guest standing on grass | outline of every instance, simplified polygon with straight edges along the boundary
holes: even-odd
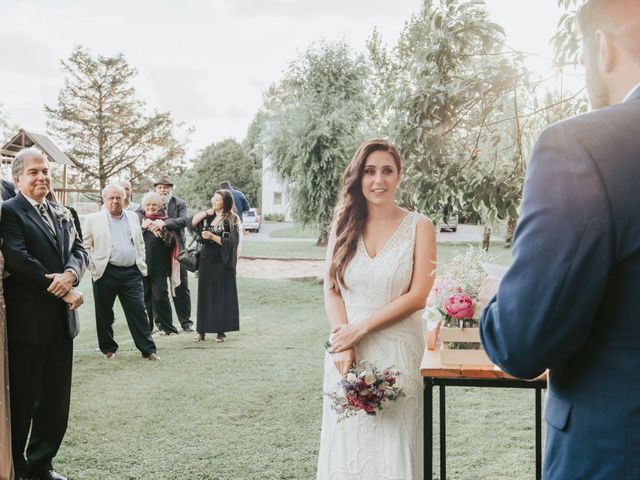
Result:
[[[113,309],[116,297],[119,298],[134,342],[143,357],[149,360],[159,360],[156,350],[156,346],[151,336],[144,300],[142,277],[148,272],[145,257],[145,249],[138,215],[130,210],[123,210],[124,190],[120,185],[113,184],[103,188],[102,195],[105,206],[101,211],[88,215],[85,224],[84,246],[89,253],[89,268],[92,275],[97,334],[100,349],[107,359],[114,359],[118,346],[113,333],[114,314]]]
[[[87,254],[78,236],[69,211],[62,206],[45,200],[51,186],[48,161],[36,149],[22,149],[16,156],[12,164],[12,174],[19,191],[15,197],[3,203],[0,225],[2,248],[7,270],[11,275],[5,279],[4,296],[6,307],[10,391],[12,455],[16,478],[64,480],[63,476],[54,471],[52,464],[66,432],[70,402],[73,352],[73,339],[78,333],[77,309],[83,302],[83,295],[75,290],[87,266]]]
[[[173,190],[174,184],[167,175],[162,175],[154,181],[154,190],[162,197],[165,207],[165,214],[169,217],[165,220],[159,220],[155,222],[159,228],[164,227],[178,234],[178,248],[181,250],[185,248],[186,241],[184,230],[189,225],[188,208],[185,201],[173,195]],[[180,284],[176,289],[172,296],[176,314],[184,332],[193,332],[193,323],[191,320],[191,300],[190,291],[188,285],[188,273],[185,267],[180,265]],[[154,224],[148,228],[155,229]]]
[[[217,333],[216,341],[221,342],[226,338],[225,332],[239,331],[239,313],[236,280],[237,249],[239,238],[239,218],[233,211],[233,197],[229,190],[217,190],[211,200],[213,208],[196,214],[191,220],[191,226],[201,245],[199,265],[199,273],[196,334],[194,341],[199,342],[204,341],[206,333]]]
[[[180,283],[180,266],[177,259],[178,251],[177,234],[163,227],[152,229],[148,228],[158,220],[167,221],[168,217],[163,213],[164,205],[162,199],[156,192],[149,192],[143,197],[141,202],[142,210],[138,212],[141,217],[141,223],[146,254],[147,274],[144,278],[144,290],[145,300],[151,331],[156,324],[160,331],[167,335],[177,335],[178,331],[173,324],[171,306],[169,298],[168,279],[173,293]]]

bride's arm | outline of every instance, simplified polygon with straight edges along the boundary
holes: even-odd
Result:
[[[332,330],[345,326],[347,322],[345,307],[343,299],[339,292],[332,288],[336,280],[329,277],[329,273],[332,261],[336,238],[335,225],[331,229],[328,241],[325,263],[324,292],[324,302],[326,314]],[[335,366],[342,376],[345,376],[356,359],[354,349],[342,349],[339,354],[334,352],[332,358]]]
[[[352,325],[334,325],[334,331],[333,342],[336,347],[334,351],[339,352],[357,345],[366,334],[383,329],[405,318],[411,314],[425,307],[426,299],[435,279],[436,251],[435,229],[431,221],[427,219],[420,219],[417,224],[416,238],[414,249],[414,266],[410,286],[408,291],[391,302],[382,309],[374,314],[365,321]]]

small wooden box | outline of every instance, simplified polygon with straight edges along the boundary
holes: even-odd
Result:
[[[441,327],[438,336],[441,343],[441,363],[448,365],[463,365],[486,366],[492,366],[493,364],[480,345],[480,349],[449,349],[448,346],[451,342],[476,343],[480,344],[480,336],[478,328],[461,328]]]

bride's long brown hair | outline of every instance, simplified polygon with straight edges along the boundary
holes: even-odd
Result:
[[[341,287],[347,288],[344,278],[346,268],[356,252],[358,239],[363,233],[368,215],[367,201],[362,191],[362,179],[367,158],[374,152],[379,151],[387,152],[393,157],[398,173],[402,172],[402,161],[399,153],[395,146],[383,139],[372,139],[363,143],[358,149],[351,160],[342,176],[340,198],[334,213],[334,222],[336,233],[336,239],[329,273],[329,277],[332,283],[331,288],[337,290]]]

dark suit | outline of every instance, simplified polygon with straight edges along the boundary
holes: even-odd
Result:
[[[29,467],[34,471],[49,469],[65,434],[69,409],[72,361],[72,339],[78,333],[74,315],[70,316],[66,303],[46,291],[51,282],[44,274],[63,272],[69,268],[81,279],[87,265],[87,255],[77,234],[72,220],[58,218],[51,207],[56,205],[49,202],[49,213],[56,231],[55,238],[38,212],[22,194],[18,193],[16,197],[3,203],[0,228],[3,240],[2,250],[5,258],[6,268],[12,275],[5,281],[5,299],[7,315],[7,331],[11,392],[11,416],[13,457],[17,475],[24,475]],[[30,428],[31,433],[25,462],[24,451]]]
[[[519,377],[532,378],[549,369],[549,386],[545,415],[548,424],[544,471],[546,479],[640,479],[640,93],[639,89],[624,103],[582,115],[549,127],[541,135],[533,151],[525,184],[521,217],[514,240],[514,261],[502,282],[497,295],[485,310],[481,322],[482,341],[490,358],[508,372]]]
[[[179,250],[185,249],[186,239],[184,231],[189,219],[188,214],[188,208],[186,202],[179,198],[172,196],[166,208],[166,215],[170,218],[164,221],[168,230],[178,232]],[[188,285],[188,272],[181,264],[180,269],[180,284],[175,290],[175,295],[173,298],[174,305],[178,319],[183,329],[188,329],[192,327],[193,323],[191,320],[191,304],[190,291]]]
[[[15,197],[16,193],[14,184],[9,182],[5,180],[0,180],[0,184],[1,194],[2,200],[7,200],[11,198]]]

